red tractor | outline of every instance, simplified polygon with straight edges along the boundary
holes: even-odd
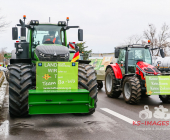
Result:
[[[115,58],[118,58],[116,64],[111,64],[106,67],[105,80],[105,90],[108,97],[114,98],[118,98],[121,94],[123,91],[123,96],[126,103],[135,104],[139,103],[141,96],[149,96],[147,95],[146,94],[146,87],[145,76],[148,75],[161,75],[161,73],[156,67],[152,66],[152,59],[150,50],[150,46],[149,44],[145,45],[135,44],[133,45],[129,45],[117,47],[115,49]],[[159,95],[160,98],[163,102],[170,103],[170,96],[168,95]],[[161,56],[164,57],[164,54],[163,49],[159,48],[155,49],[159,49]]]

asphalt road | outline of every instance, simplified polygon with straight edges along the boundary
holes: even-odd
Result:
[[[166,140],[170,138],[170,125],[165,125],[170,119],[165,120],[165,119],[154,118],[143,120],[139,118],[139,112],[143,110],[145,105],[149,106],[150,111],[154,112],[154,107],[159,107],[162,103],[157,96],[151,96],[147,98],[142,98],[140,105],[130,105],[125,103],[122,96],[118,99],[108,98],[105,93],[104,88],[98,92],[98,100],[96,112],[90,116],[74,116],[73,114],[53,115],[38,115],[32,116],[28,118],[20,118],[10,119],[8,112],[8,95],[6,95],[6,99],[2,113],[0,116],[1,123],[0,130],[0,140],[36,140],[83,140],[127,140],[125,139],[134,140]],[[137,125],[133,125],[132,120],[139,121],[144,124]],[[149,123],[150,121],[158,123],[159,121],[159,125],[152,124],[154,125],[147,124],[147,120]],[[170,112],[170,104],[163,104],[164,108],[169,108]],[[145,125],[145,120],[146,122],[147,125]],[[165,126],[160,126],[162,124]]]

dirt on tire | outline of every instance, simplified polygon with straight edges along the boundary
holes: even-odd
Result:
[[[117,83],[114,72],[113,71],[111,68],[108,68],[106,71],[106,72],[105,76],[106,74],[105,79],[105,91],[108,97],[113,98],[118,98],[121,94],[122,91],[118,90],[120,91],[117,91],[118,88],[116,87]],[[108,73],[111,77],[112,81],[111,83],[112,83],[111,87],[112,87],[110,91],[108,91],[107,86],[107,84],[110,84],[106,82],[109,82],[106,80]]]
[[[123,82],[123,96],[126,103],[132,104],[136,104],[140,102],[141,96],[141,87],[139,79],[137,77],[133,76],[134,77],[126,77],[124,81]],[[128,91],[125,90],[128,90],[128,89],[126,89],[125,84],[128,84],[129,89],[129,93]],[[129,98],[126,97],[128,96],[124,95],[128,92],[129,94]]]
[[[81,113],[81,115],[90,115],[94,113],[95,111],[95,109],[97,105],[97,96],[98,92],[97,87],[97,80],[95,72],[94,67],[88,64],[79,64],[78,69],[78,88],[80,89],[84,89],[88,90],[91,98],[94,99],[95,103],[95,108],[93,108],[89,110],[89,113]]]
[[[25,64],[21,63],[23,64],[11,64],[9,68],[9,112],[11,117],[23,117],[28,116],[28,90],[31,88],[32,84],[32,76],[31,65],[29,64]]]

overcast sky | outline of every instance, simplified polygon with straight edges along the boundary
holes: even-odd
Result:
[[[38,20],[41,22],[48,22],[51,16],[51,22],[56,22],[64,20],[68,17],[70,18],[69,25],[79,25],[83,29],[84,33],[84,41],[86,41],[86,45],[96,53],[100,52],[113,52],[115,46],[122,44],[127,38],[135,34],[142,35],[144,30],[148,28],[148,24],[153,23],[157,28],[158,32],[164,22],[170,25],[170,0],[26,0],[0,0],[0,15],[6,16],[6,21],[12,22],[5,32],[0,32],[0,48],[7,47],[7,51],[10,52],[14,47],[14,42],[16,42],[12,40],[12,27],[19,23],[19,19],[22,19],[23,15],[27,15],[26,23],[30,20]],[[77,29],[69,29],[67,35],[68,41],[73,42],[78,42],[77,35]]]

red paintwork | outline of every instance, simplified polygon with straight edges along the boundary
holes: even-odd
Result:
[[[156,75],[161,73],[162,72],[157,72],[152,68],[156,68],[155,67],[145,62],[141,61],[137,62],[137,64],[143,71],[147,73]],[[143,79],[145,79],[143,74],[141,70],[139,74],[139,70],[136,66],[136,74],[141,76],[141,79],[145,80]],[[148,68],[152,69],[154,72],[149,72],[145,71],[145,67],[147,69]]]
[[[118,79],[122,79],[123,78],[121,70],[118,64],[116,63],[117,64],[112,64],[108,65],[106,69],[110,66],[111,66],[115,75],[115,78]]]

